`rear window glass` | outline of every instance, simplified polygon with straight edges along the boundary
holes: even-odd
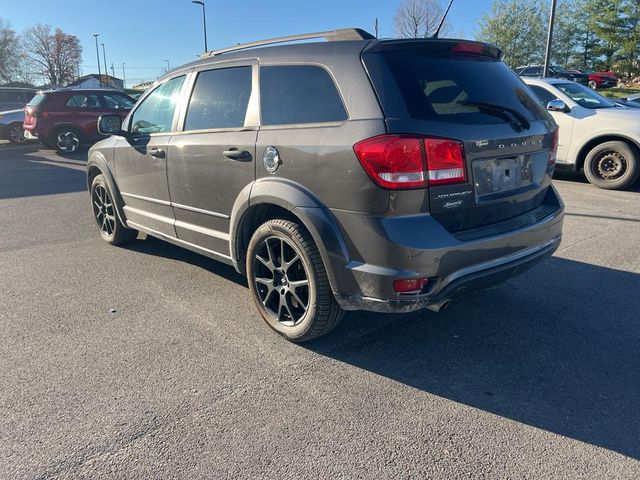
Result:
[[[46,97],[46,95],[42,94],[38,94],[32,97],[31,100],[27,103],[32,106],[36,106],[40,104]]]
[[[260,72],[261,102],[261,116],[263,125],[274,125],[316,123],[343,121],[347,119],[347,114],[337,89],[329,73],[322,67],[311,65],[293,65],[289,66],[271,66],[261,67]]]
[[[476,57],[449,55],[429,55],[426,48],[420,49],[385,51],[380,52],[397,85],[410,117],[416,119],[441,121],[464,124],[484,124],[501,123],[509,120],[509,110],[530,120],[546,119],[546,113],[537,100],[514,72],[502,62],[482,57]],[[505,107],[501,112],[496,106]]]

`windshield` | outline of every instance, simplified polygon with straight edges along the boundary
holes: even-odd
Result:
[[[564,93],[581,106],[590,109],[607,108],[616,107],[615,103],[605,97],[582,85],[574,82],[566,82],[568,83],[555,84],[554,86]]]
[[[546,119],[546,112],[517,75],[502,62],[497,60],[452,53],[439,55],[427,48],[417,48],[412,48],[382,51],[381,55],[397,85],[410,118],[462,124],[493,124],[514,121],[514,117],[524,125],[530,121]],[[374,76],[376,87],[381,90],[388,88],[382,78]]]

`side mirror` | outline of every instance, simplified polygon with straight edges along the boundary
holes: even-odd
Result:
[[[100,115],[97,125],[98,132],[102,135],[109,135],[118,134],[122,133],[122,119],[120,115],[112,114]]]
[[[547,107],[546,107],[548,111],[563,112],[569,112],[570,108],[565,104],[565,102],[559,99],[555,99],[548,102]]]

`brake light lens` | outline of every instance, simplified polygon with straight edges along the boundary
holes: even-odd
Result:
[[[380,187],[393,190],[422,188],[432,185],[439,185],[465,182],[464,153],[462,143],[453,140],[429,138],[407,135],[386,134],[374,137],[361,141],[354,145],[354,150],[364,169],[373,181]]]

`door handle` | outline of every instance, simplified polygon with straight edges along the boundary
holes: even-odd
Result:
[[[154,148],[149,150],[148,154],[154,157],[163,159],[166,158],[166,151],[163,149],[158,148]]]
[[[240,150],[236,148],[231,148],[231,149],[223,151],[223,155],[228,158],[234,160],[251,160],[251,155],[248,151],[244,150]]]

